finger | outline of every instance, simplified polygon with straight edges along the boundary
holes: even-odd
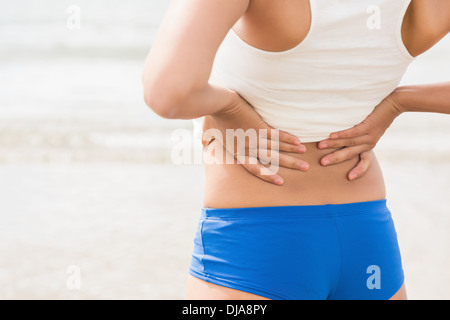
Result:
[[[331,133],[330,135],[330,139],[334,139],[351,138],[363,135],[367,133],[366,130],[366,126],[363,124],[359,124],[351,128],[340,131]]]
[[[300,139],[296,136],[291,134],[284,131],[279,131],[279,140],[282,142],[290,143],[296,145],[301,145],[301,143]]]
[[[303,171],[307,171],[309,168],[309,163],[301,159],[285,154],[274,151],[269,152],[271,153],[260,152],[258,156],[260,163],[264,164],[276,164],[280,166],[292,169],[295,169]]]
[[[266,140],[261,138],[258,145],[258,149],[262,149],[278,151],[290,152],[301,153],[305,153],[307,150],[306,146],[302,145],[303,144],[297,145],[280,141],[277,142],[272,140]]]
[[[280,142],[278,146],[278,151],[290,152],[301,153],[305,153],[307,150],[306,146],[305,146],[302,144],[299,145],[295,145],[283,142]]]
[[[248,156],[243,156],[238,159],[238,163],[239,163],[251,174],[267,182],[277,185],[281,185],[284,183],[284,179],[279,175],[263,165],[256,159],[252,159]],[[256,164],[255,161],[253,161],[256,160]]]
[[[250,157],[263,159],[267,163],[271,162],[272,164],[276,159],[277,163],[281,160],[281,166],[303,170],[307,170],[309,166],[306,162],[302,160],[280,152],[283,151],[283,152],[302,153],[306,152],[306,148],[302,146],[296,146],[289,144],[282,143],[273,150],[272,146],[269,141],[264,141],[264,143],[260,143],[258,147],[250,147],[246,145],[242,147],[232,146],[227,146],[226,149],[229,152],[234,155],[235,159],[236,157],[245,155]],[[265,147],[268,143],[269,147]]]
[[[351,181],[355,180],[365,175],[370,167],[372,163],[372,160],[370,156],[370,152],[365,152],[360,155],[360,160],[356,166],[350,171],[348,175],[348,179]]]
[[[267,138],[270,140],[284,142],[295,145],[301,145],[301,143],[300,139],[296,136],[285,131],[274,129],[272,128],[267,130]]]
[[[367,135],[363,135],[361,136],[349,138],[333,139],[322,140],[324,141],[319,142],[318,148],[321,149],[334,148],[351,147],[364,144],[369,144],[370,142],[370,137]]]
[[[240,150],[246,149],[246,154],[249,154],[249,150],[254,149],[266,149],[289,152],[302,153],[306,152],[307,150],[306,146],[302,145],[297,137],[287,133],[282,133],[280,139],[278,139],[278,133],[281,133],[274,129],[268,131],[271,131],[270,137],[267,129],[263,129],[259,131],[259,135],[249,136],[244,135],[240,136],[241,135],[227,137],[225,142],[227,145],[227,149],[231,149],[236,148]],[[282,138],[291,142],[282,141],[281,138]],[[243,154],[243,151],[239,152]]]
[[[367,151],[371,149],[369,145],[358,145],[360,146],[350,147],[346,147],[342,149],[336,151],[325,156],[321,158],[321,164],[324,166],[337,164],[354,158],[358,156],[363,152]]]

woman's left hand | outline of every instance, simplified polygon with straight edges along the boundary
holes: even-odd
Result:
[[[395,91],[383,100],[363,122],[349,129],[337,132],[331,133],[329,139],[320,141],[318,145],[319,149],[338,148],[342,148],[321,158],[321,164],[325,166],[336,164],[359,157],[361,161],[348,173],[348,180],[354,180],[360,178],[367,172],[370,167],[371,163],[370,151],[374,148],[380,139],[393,122],[402,112],[400,106],[395,99]]]

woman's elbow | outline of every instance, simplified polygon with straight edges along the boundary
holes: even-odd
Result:
[[[154,111],[158,115],[163,118],[170,119],[180,119],[180,113],[182,98],[183,95],[179,93],[175,90],[169,89],[160,89],[162,88],[148,89],[148,88],[144,90],[144,100],[148,107]]]

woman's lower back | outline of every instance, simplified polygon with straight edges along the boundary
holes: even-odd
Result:
[[[320,164],[320,159],[325,155],[334,151],[330,149],[323,150],[317,149],[317,143],[306,143],[307,151],[303,154],[291,154],[308,162],[310,166],[308,172],[280,167],[278,173],[284,178],[284,184],[279,186],[266,182],[252,175],[241,164],[205,164],[206,181],[203,206],[213,208],[265,207],[270,206],[317,205],[351,203],[385,199],[386,193],[383,176],[374,152],[371,153],[372,164],[367,173],[357,180],[350,181],[346,178],[350,171],[359,162],[357,158],[335,165],[325,167]],[[217,140],[211,143],[219,143]]]

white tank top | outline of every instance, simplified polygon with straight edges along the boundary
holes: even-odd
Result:
[[[299,137],[302,143],[319,141],[328,138],[330,133],[350,128],[364,120],[382,100],[390,94],[399,84],[410,63],[414,60],[404,45],[401,35],[401,28],[404,16],[411,0],[310,0],[312,19],[310,30],[306,37],[297,47],[281,52],[272,52],[259,49],[247,44],[231,29],[220,46],[216,55],[211,73],[210,82],[234,90],[247,100],[270,126],[293,134]],[[194,133],[197,138],[201,138],[203,117],[194,119]]]

